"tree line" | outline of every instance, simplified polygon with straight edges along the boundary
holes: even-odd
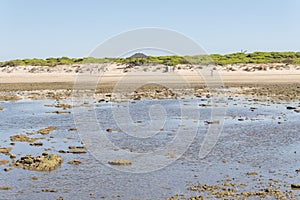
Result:
[[[94,64],[98,64],[114,62],[116,63],[134,65],[159,64],[174,66],[181,64],[189,64],[206,65],[213,64],[217,65],[240,64],[256,63],[259,64],[275,63],[296,64],[300,64],[300,52],[262,52],[244,53],[235,53],[222,55],[220,54],[203,55],[185,56],[148,56],[144,58],[136,58],[132,57],[124,58],[95,58],[91,57],[79,58],[70,58],[66,57],[41,59],[36,58],[30,59],[19,59],[1,62],[0,63],[0,67],[9,66],[55,66],[59,65]]]

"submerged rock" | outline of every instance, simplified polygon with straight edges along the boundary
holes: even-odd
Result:
[[[11,165],[17,167],[22,167],[23,169],[37,171],[50,171],[54,170],[60,166],[62,162],[62,159],[60,155],[54,154],[46,154],[39,156],[35,157],[31,155],[29,155],[21,157],[22,158]]]

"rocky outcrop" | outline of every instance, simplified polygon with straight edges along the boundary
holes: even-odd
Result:
[[[39,171],[50,171],[54,170],[60,166],[62,162],[62,159],[60,155],[54,154],[50,154],[44,153],[40,156],[37,156],[37,157],[30,155],[25,156],[21,157],[21,159],[16,161],[15,163],[11,164],[11,166],[18,167],[28,170]]]

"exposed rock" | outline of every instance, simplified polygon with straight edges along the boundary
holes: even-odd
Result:
[[[71,149],[65,152],[68,152],[66,153],[80,154],[86,153],[86,150],[82,149]]]
[[[32,178],[31,176],[31,180],[38,180],[38,177],[37,176],[33,176]]]
[[[22,158],[11,165],[17,167],[22,167],[22,168],[27,170],[42,171],[50,171],[54,170],[60,166],[62,162],[62,159],[60,155],[52,154],[47,155],[43,154],[45,155],[35,157],[31,155],[26,155],[28,156],[20,157]]]
[[[11,168],[4,168],[4,171],[7,172],[13,169]]]
[[[60,114],[71,114],[71,112],[67,111],[54,111],[52,112],[45,112],[47,113]]]
[[[71,128],[69,129],[67,130],[69,131],[77,131],[77,128]]]
[[[10,190],[10,187],[8,186],[0,186],[0,190]]]
[[[108,128],[107,130],[106,128],[106,132],[111,132],[109,133],[113,132],[113,129],[112,128]]]
[[[0,106],[0,111],[3,110],[2,106],[1,108]]]
[[[6,101],[16,101],[22,99],[20,97],[14,94],[0,94],[0,100],[3,101],[3,100]]]
[[[54,106],[57,108],[69,109],[73,107],[72,105],[66,104],[58,104]]]
[[[0,160],[0,165],[4,165],[8,163],[10,162],[7,160]]]
[[[71,160],[73,161],[69,161],[68,164],[77,165],[81,164],[81,161],[77,160]]]
[[[49,134],[49,133],[57,128],[56,126],[50,126],[48,127],[37,131],[37,132],[43,135]]]
[[[10,158],[11,159],[15,159],[17,157],[13,154],[9,154]]]
[[[56,193],[58,191],[54,189],[42,189],[42,192],[47,192]]]
[[[18,142],[34,142],[40,138],[33,138],[27,137],[27,136],[23,134],[19,134],[19,135],[10,136],[10,140],[13,142],[17,141]]]
[[[298,109],[293,111],[297,112],[295,113],[300,113],[300,109],[298,110]]]
[[[220,123],[219,120],[216,120],[212,121],[204,121],[205,124],[219,124]]]
[[[129,160],[126,160],[122,159],[120,160],[113,160],[108,162],[108,164],[113,165],[130,165],[133,163]]]
[[[287,106],[286,108],[290,110],[295,110],[297,108],[292,106]]]
[[[252,175],[257,175],[259,173],[255,172],[248,172],[245,174],[249,176]]]
[[[30,143],[30,146],[43,146],[43,143],[41,142],[37,142],[33,143]]]
[[[291,184],[291,188],[294,189],[300,189],[300,184]]]
[[[67,148],[72,149],[85,149],[87,147],[83,146],[70,146]]]
[[[9,152],[13,149],[10,147],[6,147],[8,148],[3,147],[1,148],[0,149],[0,153],[7,155],[9,154]]]

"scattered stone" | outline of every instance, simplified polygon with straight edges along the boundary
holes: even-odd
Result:
[[[300,113],[300,109],[298,110],[294,110],[294,112],[299,113]]]
[[[7,160],[0,160],[0,165],[4,165],[8,163],[10,162]]]
[[[77,160],[71,160],[73,161],[69,161],[68,164],[77,165],[81,164],[81,161]]]
[[[54,189],[42,189],[42,192],[46,192],[55,193],[58,191]]]
[[[37,131],[37,132],[43,135],[49,134],[51,131],[56,130],[57,127],[55,126],[50,126],[48,127]]]
[[[35,157],[31,155],[26,155],[28,156],[20,157],[22,158],[11,165],[17,167],[22,167],[22,168],[27,170],[42,171],[50,171],[54,170],[60,166],[62,162],[62,159],[60,155],[52,154],[47,155],[43,154],[45,155]]]
[[[57,108],[69,109],[73,107],[72,105],[66,104],[58,104],[54,106]]]
[[[19,135],[10,136],[10,140],[13,142],[34,142],[40,138],[31,138],[23,134],[19,134]]]
[[[249,176],[254,175],[258,175],[258,173],[256,172],[248,172],[245,174]]]
[[[204,121],[205,124],[219,124],[220,123],[219,120],[216,120],[212,121]]]
[[[62,153],[66,153],[68,152],[64,150],[60,150],[57,152]]]
[[[10,159],[15,159],[17,157],[13,154],[10,154]]]
[[[297,108],[292,106],[290,106],[285,107],[289,110],[295,110]]]
[[[83,146],[70,146],[67,148],[72,149],[85,149],[87,147]]]
[[[291,184],[291,188],[294,189],[300,189],[300,184]]]
[[[37,142],[33,143],[30,143],[30,146],[43,146],[43,143],[41,142]]]
[[[71,112],[67,111],[54,111],[52,112],[45,112],[47,113],[60,114],[71,114]]]
[[[113,165],[117,165],[121,166],[121,165],[125,166],[126,165],[130,165],[133,163],[129,160],[126,160],[123,159],[119,160],[113,160],[108,162],[108,164]]]
[[[112,131],[113,133],[113,129],[112,128],[108,128],[107,130],[106,128],[106,131],[111,133]]]
[[[71,128],[69,129],[67,130],[69,131],[77,131],[77,128]]]
[[[166,157],[171,158],[176,158],[176,155],[172,153],[168,153],[166,156]]]
[[[13,169],[11,168],[4,168],[4,171],[7,172]]]
[[[56,199],[59,200],[63,200],[63,197],[60,196]]]
[[[0,186],[0,190],[10,190],[10,187],[8,186]]]
[[[31,180],[38,180],[38,177],[37,176],[33,176],[32,178],[31,176]]]
[[[0,106],[0,111],[3,110],[2,106],[1,108]]]
[[[208,104],[199,104],[199,106],[204,107],[210,107],[212,105]]]

